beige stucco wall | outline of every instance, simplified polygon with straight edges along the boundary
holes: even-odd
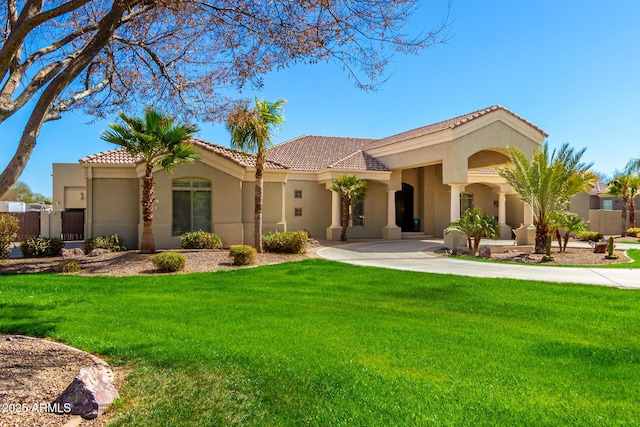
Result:
[[[263,185],[263,193],[262,230],[263,234],[278,231],[283,231],[287,230],[284,212],[285,182],[267,182],[265,174],[265,181]],[[254,245],[254,233],[255,191],[255,183],[252,181],[244,181],[242,189],[241,198],[243,207],[241,216],[244,230],[244,244]]]
[[[571,197],[568,208],[569,212],[571,212],[579,215],[585,222],[589,220],[589,208],[590,198],[589,194],[585,193],[581,193]]]
[[[326,235],[326,230],[331,224],[331,191],[327,189],[325,184],[322,184],[315,181],[289,180],[285,186],[285,217],[288,231],[295,231],[306,230],[312,238],[324,238]],[[295,208],[302,208],[302,217],[295,217]],[[302,198],[294,198],[294,194],[295,190],[302,190]]]
[[[241,221],[242,201],[241,195],[242,181],[237,178],[213,168],[201,162],[196,162],[180,165],[171,176],[165,171],[159,171],[154,174],[156,185],[157,208],[154,217],[154,235],[157,248],[176,248],[180,246],[180,236],[172,236],[172,229],[173,211],[172,186],[173,180],[185,178],[201,178],[211,181],[211,191],[212,207],[211,216],[213,225],[212,231],[220,236],[225,247],[235,244],[243,244],[243,229]],[[142,232],[142,226],[138,232]]]
[[[422,211],[424,212],[421,223],[421,227],[425,234],[439,237],[443,237],[443,230],[450,224],[450,187],[442,183],[442,165],[434,165],[423,168],[424,184],[422,187]]]
[[[86,183],[83,169],[79,163],[55,163],[52,165],[53,179],[53,198],[52,200],[54,209],[60,210],[73,209],[86,209]]]
[[[348,227],[347,234],[347,238],[382,238],[383,228],[385,227],[387,218],[387,185],[376,181],[368,180],[366,186],[366,192],[364,202],[364,209],[365,225],[362,227]]]
[[[472,184],[465,186],[465,190],[463,191],[473,193],[474,197],[474,207],[481,209],[483,213],[498,218],[498,207],[494,205],[494,201],[498,201],[498,194],[493,191],[490,187],[482,184]]]
[[[468,159],[477,153],[487,150],[503,150],[503,154],[507,154],[506,147],[515,147],[528,154],[532,154],[539,146],[537,142],[529,138],[501,121],[498,121],[455,139],[450,146],[451,157],[443,164],[443,179],[444,183],[455,182],[466,183]],[[476,161],[472,167],[485,167],[490,165],[489,159],[502,161],[507,158],[503,155],[492,156],[487,157],[489,153],[473,157]]]
[[[138,248],[138,229],[140,205],[139,188],[139,180],[135,179],[96,178],[88,180],[93,196],[89,214],[85,215],[85,219],[88,223],[85,227],[86,237],[95,237],[99,236],[117,234],[124,239],[124,244],[129,248]]]
[[[512,229],[516,229],[520,227],[524,222],[524,205],[517,195],[510,195],[512,194],[506,196],[506,219],[507,223]],[[524,225],[530,225],[529,223]]]

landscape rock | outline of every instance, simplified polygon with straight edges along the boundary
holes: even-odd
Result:
[[[483,245],[478,248],[478,256],[482,258],[491,258],[491,250],[490,246],[486,245]]]
[[[101,248],[95,248],[97,249],[93,249],[87,256],[92,257],[96,257],[109,252],[109,250]]]
[[[85,255],[84,251],[82,249],[78,248],[74,248],[68,249],[62,248],[61,250],[61,254],[63,259],[71,259],[81,257]]]
[[[605,243],[596,243],[594,247],[594,253],[606,253],[607,251],[607,244]]]
[[[69,412],[73,415],[79,415],[85,419],[93,419],[100,415],[119,395],[112,383],[112,377],[104,368],[90,367],[88,368],[81,368],[79,373],[60,396],[55,400],[54,405],[63,412]]]

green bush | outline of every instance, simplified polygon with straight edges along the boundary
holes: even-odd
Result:
[[[99,248],[108,250],[111,252],[115,252],[126,251],[126,247],[124,245],[124,241],[116,234],[109,236],[102,236],[91,238],[85,240],[85,252],[89,253],[93,250]]]
[[[603,235],[601,233],[593,231],[582,231],[584,232],[579,232],[577,235],[580,240],[587,241],[592,241],[596,242],[601,240],[603,239]]]
[[[222,240],[218,235],[200,230],[198,231],[184,233],[181,237],[181,249],[218,249],[222,248]]]
[[[21,242],[20,248],[25,258],[52,257],[61,255],[61,250],[64,246],[64,242],[58,238],[52,238],[36,237],[34,238],[29,238]]]
[[[270,252],[280,253],[301,254],[305,253],[308,240],[308,233],[305,231],[299,231],[295,232],[277,232],[265,234],[262,239],[263,241],[263,247],[265,251]]]
[[[151,258],[152,262],[156,268],[162,272],[174,272],[182,270],[185,266],[186,262],[186,258],[181,254],[174,252],[164,252],[156,254]]]
[[[8,257],[11,251],[9,247],[10,245],[15,239],[17,235],[17,231],[19,230],[19,220],[15,216],[6,214],[2,214],[0,217],[0,259],[4,259]]]
[[[237,266],[247,265],[251,265],[256,263],[256,255],[257,257],[256,249],[250,246],[246,245],[234,245],[230,247],[230,252],[231,264]]]
[[[81,269],[80,264],[75,260],[64,260],[58,267],[57,271],[61,273],[72,273],[79,272]]]
[[[640,237],[640,228],[636,228],[629,228],[626,232],[627,235],[633,237],[633,236],[638,237]]]

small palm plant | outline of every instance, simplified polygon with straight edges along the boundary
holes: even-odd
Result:
[[[571,234],[579,233],[588,230],[588,228],[584,221],[578,214],[563,211],[557,212],[551,212],[549,216],[550,222],[549,228],[551,233],[555,233],[556,239],[558,242],[559,248],[559,252],[565,252]],[[564,231],[564,237],[562,237],[562,231]]]
[[[113,123],[109,125],[110,130],[105,131],[101,136],[102,140],[121,146],[135,159],[141,161],[145,164],[145,173],[143,179],[142,205],[143,231],[140,249],[142,253],[155,253],[155,242],[152,223],[155,204],[153,169],[158,166],[170,173],[181,163],[194,161],[198,156],[190,141],[194,134],[198,132],[198,128],[191,125],[175,123],[174,118],[164,115],[152,108],[148,108],[142,118],[132,117],[120,112],[119,116],[123,123]]]
[[[350,210],[352,202],[360,200],[364,197],[365,191],[366,181],[360,179],[354,175],[339,175],[333,182],[330,187],[330,190],[338,193],[341,195],[342,205],[342,218],[341,223],[342,227],[341,234],[341,240],[345,242],[347,238],[346,235]]]
[[[473,256],[475,256],[481,241],[482,237],[492,238],[498,236],[498,224],[495,218],[482,213],[481,208],[475,208],[471,209],[467,209],[461,218],[451,223],[451,225],[444,231],[447,234],[453,231],[458,231],[464,233],[467,237],[468,247]]]

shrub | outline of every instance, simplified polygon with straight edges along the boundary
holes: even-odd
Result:
[[[81,269],[80,264],[75,260],[63,260],[58,267],[57,271],[61,273],[72,273],[79,272]]]
[[[181,249],[218,249],[222,248],[222,240],[218,235],[200,230],[198,231],[184,233],[181,237]]]
[[[603,239],[603,235],[601,233],[593,231],[582,231],[584,232],[579,232],[577,235],[580,240],[597,242]]]
[[[19,230],[19,221],[16,217],[12,215],[2,214],[0,217],[0,260],[8,257],[11,251],[9,247],[10,245],[15,239],[17,235],[17,231]]]
[[[126,247],[124,245],[124,241],[116,234],[109,236],[102,236],[91,238],[85,240],[85,252],[88,253],[95,249],[100,248],[108,250],[111,252],[115,252],[126,251]]]
[[[186,262],[186,258],[181,254],[174,252],[163,252],[155,255],[151,258],[152,262],[157,269],[162,272],[174,272],[182,270],[185,266]]]
[[[255,248],[247,245],[234,245],[230,247],[230,252],[231,264],[236,266],[249,265],[255,264],[256,260],[257,253]]]
[[[36,237],[34,238],[29,238],[21,242],[20,248],[25,258],[50,257],[59,256],[64,245],[64,242],[58,238],[52,238]]]
[[[638,237],[640,237],[640,228],[636,228],[629,228],[626,232],[627,235],[633,237],[633,236]]]
[[[270,252],[280,253],[301,254],[305,253],[308,240],[308,235],[306,231],[298,231],[296,232],[278,232],[265,234],[263,237],[263,247],[265,251]]]

